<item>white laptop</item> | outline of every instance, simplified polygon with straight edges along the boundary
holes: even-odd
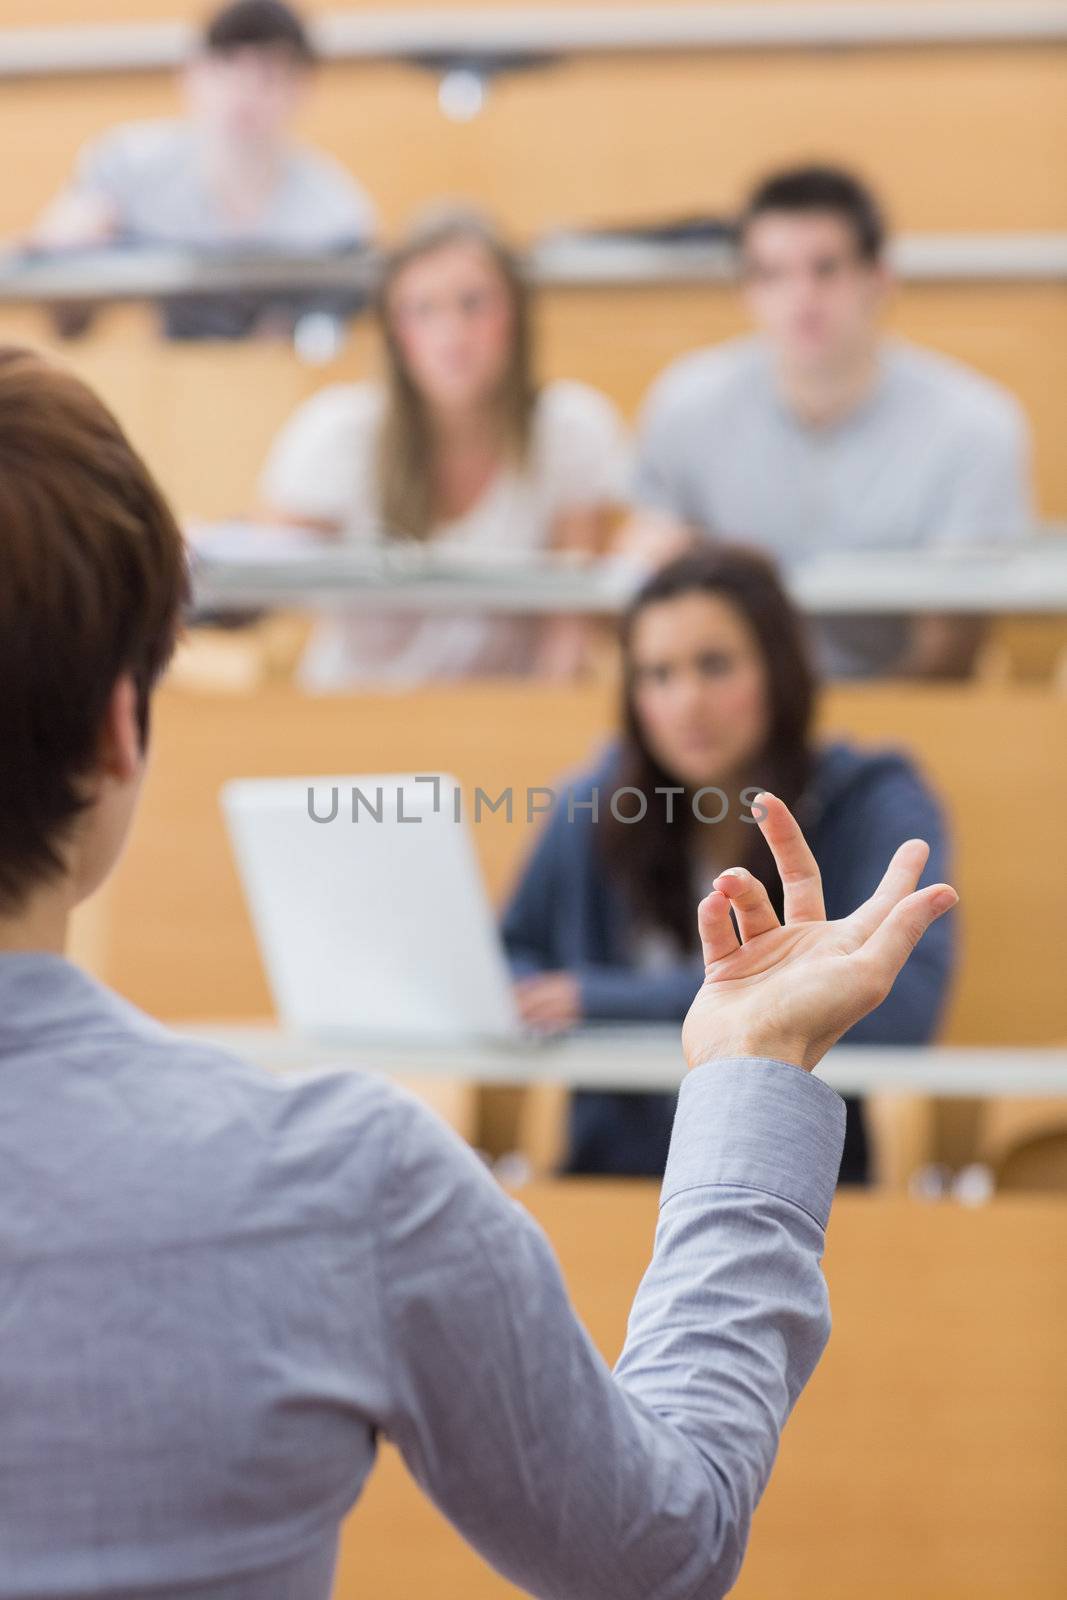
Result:
[[[521,1035],[502,943],[486,895],[465,818],[457,820],[459,785],[448,775],[388,774],[229,782],[222,791],[223,810],[277,1012],[283,1025],[312,1035],[449,1042],[518,1040]]]

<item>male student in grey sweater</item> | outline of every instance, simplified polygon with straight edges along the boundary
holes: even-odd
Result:
[[[643,412],[633,493],[637,514],[626,537],[636,552],[662,556],[694,536],[750,542],[774,556],[786,569],[817,556],[892,551],[914,555],[1010,545],[1034,528],[1028,424],[1017,399],[981,373],[940,354],[885,335],[884,319],[891,288],[885,223],[875,196],[853,174],[833,167],[807,166],[770,174],[746,200],[738,226],[738,256],[745,306],[756,333],[684,355],[656,380]],[[980,619],[933,614],[915,618],[880,613],[818,618],[812,633],[824,674],[837,678],[965,676],[984,632]]]
[[[0,1596],[327,1600],[340,1521],[361,1493],[380,1433],[393,1440],[430,1496],[472,1544],[510,1580],[554,1600],[711,1600],[733,1584],[784,1422],[827,1339],[828,1315],[820,1258],[841,1147],[844,1106],[810,1071],[837,1037],[883,998],[922,931],[956,899],[943,884],[913,892],[926,852],[919,840],[901,847],[874,897],[842,921],[826,923],[815,863],[785,806],[767,797],[763,824],[786,883],[783,927],[760,885],[743,873],[724,874],[698,911],[707,973],[682,1032],[686,1066],[654,1249],[613,1374],[576,1320],[546,1238],[445,1126],[386,1082],[352,1073],[279,1080],[167,1032],[65,960],[69,912],[105,878],[123,846],[145,767],[151,692],[173,645],[186,581],[181,540],[170,511],[113,419],[79,381],[24,351],[0,351],[0,1304]],[[412,961],[419,958],[419,908],[411,906]]]

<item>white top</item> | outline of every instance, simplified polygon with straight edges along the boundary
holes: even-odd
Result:
[[[626,438],[618,413],[600,392],[574,381],[546,384],[536,402],[529,458],[524,467],[505,464],[469,511],[433,529],[433,544],[496,556],[548,549],[556,522],[563,514],[623,500],[629,468]],[[292,520],[336,523],[349,541],[383,543],[389,538],[381,523],[375,459],[385,394],[376,385],[333,385],[309,399],[286,425],[272,448],[261,481],[261,499],[276,511]],[[387,616],[353,615],[329,619],[314,634],[301,674],[307,688],[327,689],[375,679],[403,683],[483,674],[508,675],[530,671],[538,628],[532,620],[472,615],[435,617],[394,613]]]
[[[275,188],[259,216],[238,226],[222,214],[206,182],[196,127],[179,119],[127,123],[111,130],[83,149],[73,185],[80,192],[105,196],[116,209],[120,232],[135,239],[201,248],[245,244],[297,251],[359,243],[374,235],[376,213],[366,193],[340,164],[324,153],[294,144],[287,153]]]

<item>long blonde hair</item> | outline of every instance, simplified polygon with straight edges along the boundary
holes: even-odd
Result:
[[[476,212],[449,208],[426,215],[388,257],[379,286],[377,310],[386,356],[386,399],[377,448],[377,481],[382,525],[389,535],[424,541],[431,534],[434,518],[431,439],[425,405],[406,368],[391,320],[391,295],[398,278],[410,264],[454,243],[476,243],[494,263],[505,286],[511,308],[511,352],[496,399],[505,451],[513,460],[524,463],[528,455],[537,390],[532,370],[530,292],[517,258],[488,221]]]

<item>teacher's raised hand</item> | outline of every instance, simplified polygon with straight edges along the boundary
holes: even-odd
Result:
[[[957,903],[956,891],[943,883],[915,890],[929,851],[923,840],[909,840],[896,851],[876,892],[845,919],[826,921],[819,869],[796,821],[781,799],[762,793],[753,808],[782,878],[784,922],[780,922],[761,883],[743,868],[731,868],[715,879],[713,890],[699,905],[698,918],[706,975],[684,1022],[682,1039],[688,1067],[722,1056],[768,1056],[811,1070],[843,1034],[884,999],[908,957],[930,924]]]

